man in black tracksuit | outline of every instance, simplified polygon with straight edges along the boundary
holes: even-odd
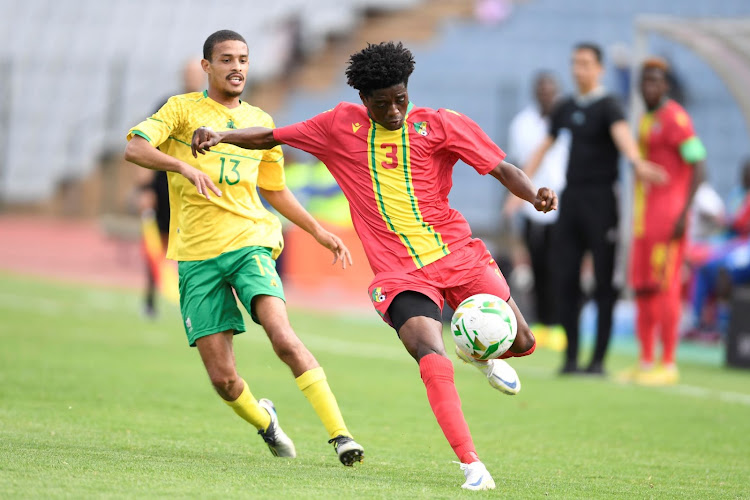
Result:
[[[647,182],[658,183],[666,181],[664,171],[659,167],[642,159],[617,100],[601,86],[600,81],[603,72],[601,48],[593,44],[585,43],[576,46],[573,51],[572,68],[579,94],[563,100],[551,114],[549,135],[524,168],[528,175],[533,175],[547,150],[551,147],[561,130],[569,130],[571,139],[566,188],[560,200],[560,212],[555,231],[555,260],[560,272],[556,298],[561,322],[568,339],[565,362],[560,373],[579,373],[578,356],[579,318],[581,301],[580,278],[581,262],[586,251],[592,251],[596,287],[594,296],[597,307],[597,336],[593,357],[584,372],[599,375],[604,374],[603,364],[611,334],[612,316],[617,294],[613,281],[616,243],[618,239],[618,206],[614,186],[618,176],[619,152],[633,164],[636,176]]]

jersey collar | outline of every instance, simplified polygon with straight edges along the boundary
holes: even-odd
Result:
[[[599,86],[585,94],[576,94],[575,99],[576,103],[580,106],[587,106],[595,102],[606,95],[606,90],[604,86]]]
[[[208,96],[208,92],[207,89],[203,91],[203,96],[210,101],[223,108],[230,111],[237,108],[228,108],[225,106],[215,101]],[[242,100],[240,99],[238,104],[242,105]]]

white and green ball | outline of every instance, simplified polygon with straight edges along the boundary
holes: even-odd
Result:
[[[456,345],[464,352],[475,359],[484,360],[497,358],[506,352],[514,342],[517,332],[517,320],[513,311],[507,302],[493,295],[487,294],[477,294],[466,299],[456,308],[451,321],[451,332]]]

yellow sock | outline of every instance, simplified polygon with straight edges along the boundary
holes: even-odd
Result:
[[[239,416],[254,426],[259,430],[263,430],[267,429],[271,421],[270,416],[266,410],[260,406],[250,391],[247,383],[243,380],[244,387],[242,392],[236,400],[232,401],[225,401]]]
[[[329,386],[324,372],[322,367],[318,367],[305,372],[296,379],[297,385],[311,404],[328,432],[331,438],[341,435],[352,437],[345,424],[336,400]]]

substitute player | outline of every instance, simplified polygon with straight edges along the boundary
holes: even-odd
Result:
[[[202,127],[193,135],[194,154],[210,151],[221,142],[252,149],[269,149],[285,143],[313,154],[327,165],[349,202],[353,222],[375,276],[369,290],[375,309],[395,329],[409,354],[417,361],[433,413],[460,462],[466,478],[463,488],[475,490],[495,488],[495,482],[477,455],[455,386],[453,365],[447,357],[442,337],[441,310],[445,300],[453,309],[465,298],[478,293],[491,293],[509,302],[518,319],[518,335],[505,357],[529,355],[536,348],[533,335],[512,298],[505,280],[482,240],[472,238],[469,224],[448,202],[454,164],[460,159],[482,174],[490,174],[518,196],[545,212],[557,208],[556,194],[545,187],[536,192],[529,178],[521,170],[503,161],[505,154],[472,120],[452,110],[415,107],[410,101],[406,85],[415,65],[411,52],[399,43],[388,42],[369,46],[351,57],[346,72],[349,85],[358,90],[363,105],[344,103],[307,121],[274,130],[262,128],[217,132]],[[520,387],[515,371],[501,359],[482,363],[463,358],[483,370],[494,387],[513,395]]]
[[[636,180],[634,192],[634,219],[631,261],[631,282],[636,295],[637,313],[637,336],[640,342],[640,362],[638,369],[622,374],[623,379],[634,378],[636,382],[649,385],[675,384],[679,380],[675,361],[681,305],[681,271],[686,241],[687,214],[696,190],[704,178],[705,148],[695,133],[689,116],[678,103],[668,98],[667,63],[657,57],[643,62],[640,86],[647,111],[641,118],[639,128],[639,145],[644,158],[664,167],[668,179],[666,183],[656,184]],[[654,347],[657,328],[662,342],[662,366],[654,367]]]
[[[257,125],[274,128],[270,115],[238,99],[245,85],[248,66],[248,48],[242,36],[224,29],[209,36],[204,45],[202,65],[209,78],[208,91],[173,96],[156,114],[129,130],[126,159],[143,167],[168,172],[172,216],[167,257],[179,261],[180,300],[185,329],[190,346],[196,346],[216,391],[238,415],[256,427],[275,456],[296,457],[294,442],[281,430],[273,403],[266,399],[256,400],[245,381],[237,374],[232,344],[233,335],[246,331],[233,289],[255,322],[264,328],[278,357],[289,366],[299,386],[321,419],[343,464],[350,465],[363,458],[363,448],[353,440],[346,426],[322,368],[292,330],[286,312],[282,283],[275,270],[275,259],[283,248],[280,220],[262,207],[257,191],[280,213],[315,237],[317,241],[334,253],[334,260],[351,261],[350,253],[338,237],[324,230],[301,206],[285,186],[281,148],[264,151],[248,151],[226,144],[197,160],[190,156],[190,141],[194,128],[205,123],[219,130]]]

